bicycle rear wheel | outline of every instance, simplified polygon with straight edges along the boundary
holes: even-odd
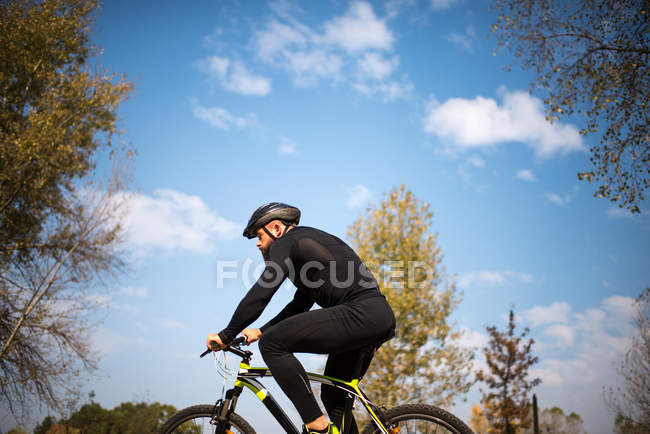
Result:
[[[193,434],[216,433],[216,426],[210,424],[214,405],[195,405],[181,410],[172,416],[159,430],[159,434]],[[239,415],[233,413],[230,418],[231,424],[230,432],[237,434],[255,434],[255,430]]]
[[[458,418],[450,413],[434,406],[422,404],[409,404],[394,407],[383,413],[384,417],[389,421],[398,425],[400,434],[421,434],[425,433],[446,434],[473,434],[472,430],[462,421]],[[371,423],[363,429],[363,434],[372,434],[380,432],[375,425]]]

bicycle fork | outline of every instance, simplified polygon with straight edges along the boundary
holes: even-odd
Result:
[[[240,386],[236,386],[226,392],[225,399],[219,399],[215,404],[210,424],[216,425],[216,434],[232,434],[230,423],[230,417],[232,413],[234,413],[238,399],[242,392],[243,388]]]

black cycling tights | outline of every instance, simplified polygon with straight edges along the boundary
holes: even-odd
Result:
[[[277,382],[295,406],[304,422],[310,423],[322,415],[306,376],[304,368],[292,353],[297,352],[330,354],[323,374],[348,381],[352,379],[359,355],[364,347],[375,344],[387,335],[396,326],[392,310],[383,296],[376,296],[352,301],[328,308],[318,309],[295,315],[276,324],[264,332],[260,340],[259,345],[262,355]],[[347,392],[322,384],[321,397],[332,422],[340,426]],[[368,367],[371,357],[368,358],[362,369],[362,375]],[[358,432],[353,418],[350,432]]]

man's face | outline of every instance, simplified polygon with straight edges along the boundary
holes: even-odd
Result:
[[[274,240],[266,233],[263,228],[259,228],[256,232],[257,237],[257,241],[256,245],[261,252],[263,256],[265,261],[268,260],[270,247]]]

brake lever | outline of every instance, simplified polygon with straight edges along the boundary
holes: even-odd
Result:
[[[247,345],[249,345],[247,336],[243,335],[245,336],[240,336],[240,337],[233,340],[230,344],[223,348],[223,350],[224,350],[232,346]],[[208,348],[200,355],[200,358],[202,358],[208,354],[213,351],[219,351],[218,349]],[[216,341],[210,341],[212,342],[210,343],[214,342]]]

